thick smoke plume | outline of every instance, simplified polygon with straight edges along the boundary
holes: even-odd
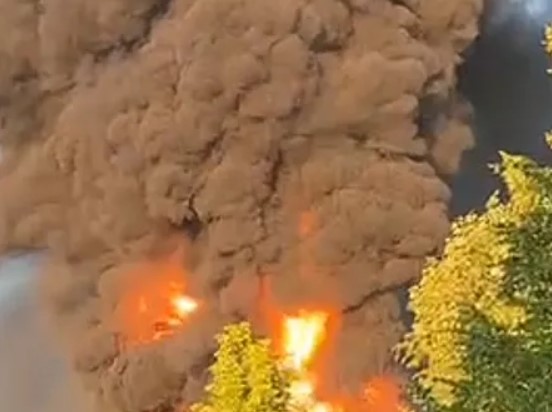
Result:
[[[324,305],[344,313],[327,385],[353,391],[369,377],[391,368],[389,349],[404,331],[396,291],[418,278],[423,258],[437,251],[448,231],[447,206],[450,194],[442,178],[456,171],[463,150],[470,147],[469,110],[455,91],[455,71],[463,52],[476,35],[482,0],[109,0],[42,1],[0,0],[0,114],[2,157],[0,168],[0,247],[5,250],[16,248],[46,248],[50,257],[43,279],[48,309],[67,341],[75,366],[98,399],[98,410],[127,412],[166,411],[200,397],[213,351],[213,336],[225,322],[246,318],[254,321],[265,288],[278,306]],[[131,267],[173,252],[178,248],[187,291],[205,307],[173,338],[139,348],[122,346],[116,312]]]

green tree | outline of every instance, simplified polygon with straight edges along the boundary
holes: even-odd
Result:
[[[501,164],[494,169],[501,175],[507,189],[507,201],[501,202],[495,193],[482,214],[471,213],[455,222],[442,256],[429,262],[424,271],[421,282],[411,292],[410,306],[415,318],[413,328],[398,348],[404,363],[415,371],[412,387],[413,401],[421,410],[429,412],[517,412],[552,411],[552,270],[552,168],[538,165],[528,158],[501,153]],[[546,28],[546,50],[552,54],[552,29]],[[547,140],[550,144],[552,136],[548,135]]]
[[[217,338],[219,346],[215,362],[211,369],[212,375],[212,383],[206,388],[207,396],[205,402],[197,404],[192,407],[192,412],[284,412],[288,409],[290,376],[278,366],[278,360],[272,353],[269,341],[255,338],[248,323],[241,323],[227,326]]]

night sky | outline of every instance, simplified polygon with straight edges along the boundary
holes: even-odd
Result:
[[[452,214],[457,215],[482,206],[490,193],[498,186],[486,165],[497,160],[499,150],[528,155],[540,162],[552,164],[552,153],[544,144],[544,132],[552,128],[552,78],[545,72],[551,63],[545,54],[542,45],[544,25],[552,19],[552,0],[498,0],[488,10],[483,22],[482,32],[478,40],[466,55],[466,62],[459,71],[461,90],[473,104],[475,112],[474,126],[477,144],[475,148],[464,156],[462,169],[453,182]]]

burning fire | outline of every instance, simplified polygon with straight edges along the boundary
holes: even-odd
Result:
[[[364,395],[360,401],[354,402],[355,406],[351,408],[344,408],[339,402],[318,400],[316,377],[310,367],[317,351],[327,336],[327,326],[330,314],[322,311],[311,312],[301,311],[298,315],[285,317],[283,321],[283,336],[284,366],[290,370],[294,376],[290,389],[292,409],[304,412],[344,412],[351,409],[366,412],[407,412],[408,410],[401,400],[401,392],[395,380],[389,377],[377,377],[368,382]]]
[[[290,390],[292,409],[304,412],[349,412],[353,411],[372,412],[409,412],[408,408],[402,403],[400,387],[392,377],[378,377],[369,381],[365,387],[365,393],[357,399],[345,402],[327,401],[322,401],[318,398],[316,374],[311,367],[318,350],[327,338],[330,315],[327,311],[308,311],[302,310],[295,316],[284,316],[282,326],[284,361],[284,366],[290,370],[295,378],[292,382]],[[312,211],[306,211],[299,216],[298,234],[301,239],[307,238],[313,231],[317,222],[317,214]],[[310,254],[304,250],[301,259],[302,263],[301,274],[309,276],[317,271],[310,260]]]
[[[132,343],[146,343],[159,340],[172,334],[177,329],[181,327],[189,316],[198,309],[199,303],[182,292],[183,286],[172,282],[164,291],[160,289],[165,289],[160,286],[155,290],[163,292],[155,296],[152,292],[143,293],[135,297],[129,296],[126,301],[127,310],[125,311],[128,315],[125,329],[127,340]],[[137,302],[137,309],[135,317],[132,315],[133,301]]]
[[[184,317],[193,312],[198,308],[198,303],[191,298],[184,295],[180,295],[173,298],[171,302],[176,312],[180,317]]]
[[[317,350],[326,338],[327,326],[329,315],[323,311],[313,312],[301,311],[298,316],[285,317],[283,324],[283,339],[285,366],[290,369],[295,377],[290,388],[291,402],[293,407],[306,412],[341,412],[341,408],[326,402],[318,401],[316,391],[316,380],[309,367],[315,355]]]
[[[155,332],[152,337],[152,340],[158,340],[172,333],[176,329],[182,326],[187,317],[194,312],[195,312],[198,307],[198,303],[191,298],[183,294],[176,292],[169,300],[168,298],[169,306],[167,312],[159,316],[158,320],[154,322],[155,327],[154,328]]]
[[[317,400],[315,390],[316,389],[315,380],[312,374],[309,370],[309,366],[317,350],[324,340],[326,336],[326,327],[329,315],[323,312],[300,312],[298,316],[284,318],[284,328],[283,339],[285,362],[285,366],[292,370],[295,376],[290,388],[291,400],[292,405],[300,410],[307,412],[334,412],[338,410],[329,404]]]
[[[282,367],[291,373],[292,381],[289,390],[291,411],[312,412],[407,412],[407,408],[403,406],[399,387],[394,380],[386,377],[378,377],[367,383],[364,395],[354,399],[345,398],[341,401],[322,399],[318,385],[319,370],[315,370],[314,365],[320,350],[330,334],[330,320],[335,318],[327,310],[300,310],[294,315],[277,316],[275,325],[279,326],[281,337],[281,353]],[[190,316],[199,309],[199,302],[186,293],[185,282],[186,274],[181,264],[175,258],[164,261],[155,261],[140,265],[128,272],[124,282],[123,293],[116,310],[119,318],[119,328],[123,333],[126,344],[134,345],[154,342],[173,334],[186,323]]]
[[[171,335],[178,329],[182,327],[191,314],[198,310],[200,304],[185,292],[185,273],[181,266],[174,261],[169,261],[143,264],[126,274],[123,290],[124,291],[117,308],[118,327],[122,332],[125,342],[130,345],[145,344],[156,341]]]
[[[371,379],[365,389],[364,398],[367,412],[410,412],[409,408],[405,405],[401,399],[401,391],[395,380],[391,377],[382,377],[378,377]]]
[[[328,318],[327,314],[323,312],[315,312],[311,313],[303,312],[299,316],[293,317],[287,317],[284,321],[284,351],[294,369],[299,370],[304,369],[313,356],[315,351],[325,338],[325,329]]]

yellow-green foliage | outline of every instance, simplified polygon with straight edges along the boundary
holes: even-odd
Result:
[[[495,169],[501,176],[508,190],[509,198],[507,203],[500,203],[497,193],[492,196],[482,214],[471,213],[455,222],[442,256],[429,261],[424,270],[421,282],[411,292],[410,308],[414,315],[414,327],[397,349],[407,366],[415,370],[414,386],[427,410],[440,411],[480,410],[482,405],[512,405],[516,397],[502,403],[495,398],[502,391],[518,391],[521,401],[512,411],[520,410],[519,405],[529,405],[524,392],[515,388],[516,376],[523,376],[520,370],[503,370],[499,368],[506,359],[517,359],[506,364],[521,368],[520,363],[534,355],[522,352],[528,348],[548,348],[548,341],[540,341],[536,344],[525,344],[526,340],[544,336],[539,323],[547,312],[539,306],[539,318],[523,299],[514,300],[511,290],[514,277],[527,282],[534,270],[546,275],[545,264],[538,260],[535,253],[525,250],[523,256],[518,256],[523,245],[539,243],[528,235],[530,228],[536,227],[546,231],[550,212],[545,206],[550,200],[548,192],[542,192],[548,171],[543,169],[527,158],[501,153],[501,165]],[[545,29],[545,49],[552,57],[552,25]],[[525,365],[524,376],[531,378],[540,374]],[[489,359],[501,359],[501,365],[490,366],[484,363]],[[552,132],[546,135],[547,143],[552,147]],[[466,404],[459,404],[459,387]],[[512,386],[497,388],[491,384],[505,385],[505,381]],[[473,382],[486,375],[488,382]],[[536,388],[540,386],[524,382],[520,384]],[[470,393],[473,398],[479,396],[476,402],[471,402]],[[500,353],[500,348],[508,348],[504,354]],[[540,391],[539,397],[549,399]],[[475,372],[479,378],[470,379]],[[527,290],[536,290],[532,284]],[[513,375],[511,380],[506,379],[507,375]],[[522,296],[530,296],[524,290]],[[533,296],[535,302],[543,303]],[[528,364],[535,366],[533,359]]]
[[[499,171],[510,193],[509,203],[502,204],[495,193],[489,201],[485,212],[481,214],[471,213],[455,222],[442,256],[429,262],[424,270],[422,280],[411,292],[410,308],[414,314],[415,319],[412,331],[407,335],[399,350],[407,366],[419,371],[416,379],[423,390],[427,391],[438,404],[451,407],[455,401],[455,386],[469,378],[465,365],[466,354],[465,338],[469,332],[469,322],[463,322],[465,316],[472,310],[505,329],[510,334],[515,334],[526,320],[525,309],[509,301],[503,296],[504,274],[504,263],[509,255],[509,245],[499,228],[504,224],[519,225],[525,216],[532,211],[538,200],[538,191],[534,182],[524,172],[526,166],[531,163],[527,158],[501,153],[502,163]]]
[[[290,378],[280,368],[267,340],[256,339],[247,323],[242,323],[227,326],[217,338],[219,346],[215,364],[211,367],[212,377],[212,382],[207,388],[207,397],[206,402],[192,406],[192,412],[283,412],[287,410],[289,399],[288,390]]]
[[[545,38],[544,43],[546,51],[549,55],[552,55],[552,25],[547,25],[545,29]]]

